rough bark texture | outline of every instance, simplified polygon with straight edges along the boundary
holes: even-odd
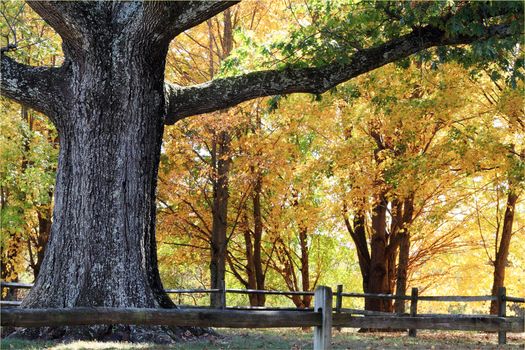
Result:
[[[233,106],[243,101],[259,97],[300,92],[320,94],[341,83],[359,75],[423,50],[434,46],[463,44],[467,44],[477,40],[494,36],[506,36],[512,33],[508,25],[499,25],[487,28],[485,33],[480,36],[449,36],[444,30],[429,26],[414,29],[413,32],[372,48],[360,50],[348,59],[348,63],[335,63],[320,67],[312,68],[292,68],[279,71],[275,70],[254,72],[239,76],[214,80],[203,84],[185,87],[168,84],[166,88],[169,96],[169,106],[166,119],[167,124],[171,124],[188,116],[205,113]]]
[[[64,15],[59,32],[66,31],[81,36],[81,41],[74,43],[65,40],[66,62],[59,72],[64,76],[57,99],[63,103],[50,112],[59,133],[60,148],[51,234],[45,256],[35,285],[21,307],[29,308],[95,306],[130,307],[172,307],[173,303],[163,291],[157,267],[155,236],[155,195],[157,172],[163,131],[164,103],[164,63],[169,40],[162,41],[143,29],[147,22],[128,17],[128,12],[140,11],[134,2],[126,8],[110,3],[37,3],[35,8],[50,24],[57,20],[56,10]],[[102,326],[83,330],[69,329],[54,331],[61,337],[99,337],[112,331]],[[148,340],[166,341],[165,336],[157,339],[157,332],[141,331],[137,328],[123,332],[131,340]],[[92,9],[92,15],[68,20],[66,14]],[[76,21],[89,21],[84,25]],[[71,28],[81,30],[80,35]]]
[[[155,189],[163,127],[163,61],[152,60],[151,47],[137,38],[130,39],[127,35],[118,36],[104,28],[91,43],[91,50],[69,64],[70,69],[68,115],[61,115],[58,124],[60,148],[52,232],[41,274],[23,307],[121,306],[151,307],[166,304],[165,298],[157,301],[161,288],[157,270],[154,232],[155,222]],[[163,52],[157,52],[159,58],[163,57]]]

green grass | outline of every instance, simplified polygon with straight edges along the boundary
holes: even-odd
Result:
[[[67,344],[39,341],[27,341],[6,339],[1,341],[1,349],[38,350],[42,349],[61,350],[116,350],[139,349],[172,350],[209,350],[220,349],[229,350],[258,349],[271,350],[282,349],[301,350],[312,349],[312,332],[295,329],[261,330],[240,330],[218,329],[223,338],[210,337],[210,338],[167,345],[139,344],[108,342],[75,342]],[[497,334],[489,334],[462,332],[444,332],[418,331],[418,338],[408,338],[405,333],[381,333],[361,334],[349,329],[350,331],[334,332],[333,343],[333,349],[457,349],[525,349],[525,334],[508,334],[508,345],[501,347],[497,346]]]

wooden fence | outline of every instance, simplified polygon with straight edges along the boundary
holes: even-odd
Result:
[[[419,296],[417,289],[413,287],[411,296],[399,296],[388,294],[344,293],[342,286],[338,286],[335,296],[335,308],[333,309],[334,296],[330,288],[321,286],[314,291],[271,291],[226,289],[224,293],[290,295],[297,294],[314,296],[314,308],[303,309],[281,308],[251,308],[229,307],[216,309],[200,307],[187,307],[176,309],[98,308],[40,309],[1,308],[1,325],[28,327],[75,325],[114,324],[157,325],[208,327],[248,328],[314,327],[314,350],[330,349],[332,328],[337,327],[384,329],[409,329],[409,336],[416,336],[416,329],[481,331],[498,332],[498,344],[506,344],[506,332],[525,332],[525,317],[506,317],[506,302],[515,302],[524,303],[525,299],[507,296],[503,287],[498,296]],[[417,303],[422,300],[429,301],[458,301],[465,302],[498,300],[499,315],[455,315],[417,314]],[[342,308],[343,297],[391,299],[410,300],[410,314],[395,314]],[[202,289],[203,290],[165,290],[169,293],[209,293],[218,291]],[[0,287],[19,288],[31,288],[33,285],[16,283],[1,283]],[[3,306],[14,305],[2,301]]]

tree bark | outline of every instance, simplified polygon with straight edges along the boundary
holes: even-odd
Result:
[[[399,258],[397,270],[396,293],[397,296],[405,296],[406,294],[407,285],[408,265],[409,259],[410,241],[410,237],[408,232],[402,232],[401,242],[399,248]],[[401,314],[405,312],[405,300],[396,300],[394,304],[396,313],[401,313]]]
[[[300,260],[301,264],[300,267],[302,287],[302,291],[311,291],[310,282],[309,257],[309,250],[307,233],[308,231],[306,227],[300,227],[299,237],[300,247]],[[300,307],[304,308],[308,308],[311,304],[312,296],[308,295],[302,295],[302,302]]]
[[[255,274],[255,268],[253,256],[253,251],[254,249],[251,235],[251,231],[249,228],[249,223],[247,218],[245,218],[245,226],[244,233],[245,247],[246,263],[245,267],[247,278],[247,284],[245,284],[246,288],[251,289],[257,289],[257,282]],[[259,299],[257,294],[248,294],[250,306],[258,306],[258,299]]]
[[[388,271],[387,246],[386,223],[387,202],[383,194],[378,197],[378,203],[374,206],[372,216],[371,260],[369,274],[368,293],[385,294],[389,292],[388,287]],[[390,301],[386,300],[367,298],[365,301],[365,309],[373,311],[386,311],[389,307]]]
[[[262,182],[262,176],[259,171],[253,169],[252,173],[254,173],[256,177],[255,182],[252,199],[253,205],[254,231],[254,239],[253,262],[257,289],[264,290],[265,288],[265,276],[262,258],[262,245],[263,223],[261,204]],[[264,306],[266,298],[265,294],[257,294],[257,306]]]
[[[69,70],[67,114],[61,113],[55,117],[60,145],[51,235],[36,283],[21,306],[25,308],[52,308],[90,306],[133,307],[174,307],[173,303],[163,290],[157,266],[155,234],[155,216],[156,212],[155,191],[163,130],[164,102],[163,83],[166,45],[157,46],[138,35],[116,35],[106,27],[91,44],[91,50],[75,56],[65,64]],[[138,340],[142,335],[130,335]]]
[[[38,228],[37,233],[33,240],[33,247],[30,246],[29,249],[34,248],[36,254],[31,264],[30,264],[33,271],[34,280],[36,280],[40,272],[40,269],[45,255],[45,251],[49,238],[51,230],[52,225],[51,218],[51,208],[47,206],[44,208],[37,208]],[[50,198],[52,198],[52,193],[50,193]]]
[[[229,171],[231,160],[229,153],[231,139],[228,131],[221,131],[217,136],[218,140],[214,141],[214,156],[215,178],[213,182],[213,199],[212,218],[213,216],[211,243],[211,256],[210,265],[211,289],[225,289],[225,268],[227,249],[227,220],[229,192],[228,181]],[[222,293],[210,293],[210,303],[212,307],[225,307]]]
[[[345,213],[344,217],[344,221],[348,231],[349,232],[356,247],[360,270],[362,276],[362,280],[363,290],[366,294],[369,290],[368,283],[369,283],[370,263],[371,259],[366,236],[365,222],[365,218],[363,214],[356,214],[353,220],[353,227],[351,224]]]
[[[398,267],[397,268],[396,295],[401,296],[406,296],[408,273],[410,246],[410,236],[409,225],[414,221],[414,194],[412,194],[403,200],[403,214],[398,216],[401,218],[399,225],[401,228],[401,232],[397,233],[400,235]],[[394,304],[395,310],[398,313],[405,313],[405,300],[396,300]]]
[[[218,135],[214,135],[212,160],[214,169],[213,177],[213,204],[212,213],[213,221],[212,225],[211,248],[210,272],[211,280],[211,288],[225,290],[225,282],[227,247],[228,211],[229,193],[229,176],[231,161],[230,149],[231,141],[230,131],[226,129],[219,131]],[[221,42],[223,43],[222,51],[224,55],[218,58],[222,60],[229,55],[233,47],[233,31],[231,17],[231,13],[228,8],[224,13],[224,29]],[[213,307],[225,307],[224,293],[210,293],[210,305]],[[210,62],[210,78],[214,77],[213,44],[213,34],[209,28],[210,41],[209,42],[210,48],[209,52]]]
[[[492,292],[492,296],[497,296],[499,288],[504,286],[505,274],[505,269],[507,264],[511,238],[512,236],[512,229],[516,204],[519,195],[511,188],[508,193],[507,198],[506,207],[501,235],[501,238],[494,263],[494,268]],[[491,301],[490,312],[492,314],[498,314],[498,302],[494,300]]]

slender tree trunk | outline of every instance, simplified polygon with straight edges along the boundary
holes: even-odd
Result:
[[[402,296],[406,296],[410,247],[410,236],[409,225],[414,221],[414,194],[412,194],[403,200],[403,213],[400,225],[402,228],[402,232],[397,233],[401,235],[401,241],[399,247],[399,258],[397,272],[396,291],[396,295]],[[405,300],[396,300],[395,305],[395,311],[398,313],[405,313]]]
[[[302,290],[305,291],[309,291],[310,289],[309,251],[307,236],[308,231],[305,227],[301,228],[299,233],[300,249],[301,274]],[[306,308],[310,307],[312,298],[310,295],[303,295],[302,298],[302,307]]]
[[[492,291],[492,296],[497,296],[499,288],[504,286],[505,276],[505,270],[507,262],[512,234],[512,229],[516,204],[518,197],[517,193],[512,190],[512,188],[508,192],[506,207],[501,235],[501,238],[494,263],[494,273]],[[491,301],[490,314],[498,314],[498,305],[497,301]]]
[[[264,290],[265,288],[265,277],[262,259],[262,239],[263,229],[261,205],[262,181],[262,175],[256,170],[256,180],[252,199],[253,203],[254,231],[254,249],[253,254],[255,274],[257,286],[257,289]],[[257,294],[257,306],[264,306],[266,298],[264,294]]]
[[[361,214],[357,214],[353,220],[353,227],[350,223],[349,219],[344,214],[344,221],[348,231],[349,232],[356,247],[359,265],[362,278],[363,291],[366,293],[370,291],[368,285],[369,281],[370,265],[370,254],[369,250],[366,236],[365,223],[365,217]]]
[[[387,294],[393,294],[395,289],[396,281],[396,263],[398,252],[397,247],[391,251],[387,255],[386,264],[387,262]],[[394,305],[392,300],[385,300],[383,312],[394,312]],[[387,253],[389,250],[387,248]]]
[[[49,238],[52,224],[51,219],[51,207],[47,207],[44,209],[39,209],[37,214],[38,220],[38,230],[37,235],[34,240],[34,247],[36,254],[34,262],[31,266],[33,270],[34,280],[36,280],[40,271],[41,266],[45,255],[45,251]],[[50,194],[50,198],[52,198],[52,194]]]
[[[229,194],[228,179],[231,160],[229,155],[231,138],[227,131],[221,131],[218,135],[218,142],[216,142],[217,151],[215,152],[216,177],[213,184],[213,203],[212,214],[213,218],[211,242],[211,256],[210,265],[211,289],[225,289],[225,270],[227,247],[227,219]],[[210,293],[210,303],[212,307],[224,307],[221,293]]]
[[[231,160],[230,152],[231,136],[228,130],[223,130],[218,133],[218,142],[214,142],[214,159],[213,164],[214,168],[213,191],[213,203],[212,214],[213,218],[211,244],[210,272],[212,289],[225,289],[225,279],[227,251],[227,241],[229,189],[228,183]],[[233,31],[231,19],[231,11],[227,8],[224,13],[224,29],[221,40],[222,45],[222,54],[218,57],[221,61],[228,56],[233,47]],[[213,46],[214,40],[212,30],[211,20],[208,20],[209,36],[209,65],[210,77],[212,80],[216,71],[214,71]],[[224,307],[223,293],[210,293],[210,305],[213,307]]]
[[[255,268],[253,256],[253,249],[254,249],[252,241],[251,232],[248,225],[248,220],[244,220],[246,221],[246,227],[244,231],[245,246],[246,264],[247,283],[246,287],[249,289],[257,289],[257,285],[255,273]],[[254,294],[248,294],[250,306],[258,306],[258,295]]]
[[[376,294],[384,294],[389,292],[388,287],[388,270],[387,247],[386,224],[387,201],[384,196],[380,196],[380,200],[373,209],[372,220],[371,258],[368,287],[368,292]],[[373,311],[386,311],[391,303],[390,301],[368,298],[365,302],[365,309]]]
[[[406,294],[407,285],[408,265],[409,259],[410,241],[410,237],[408,232],[403,232],[399,249],[399,258],[397,272],[396,295],[401,296],[405,296]],[[405,313],[405,300],[395,300],[395,309],[396,313]]]

